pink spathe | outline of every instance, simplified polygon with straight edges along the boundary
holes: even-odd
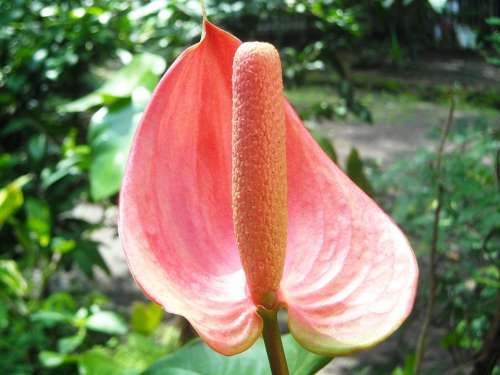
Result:
[[[120,195],[119,233],[132,275],[146,294],[169,312],[186,317],[200,335],[214,350],[227,355],[236,354],[250,347],[262,332],[262,322],[248,288],[235,238],[232,207],[232,78],[233,58],[241,41],[206,21],[202,40],[182,53],[161,80],[145,113],[134,139]],[[375,345],[395,331],[412,310],[417,285],[418,269],[414,255],[405,237],[392,220],[327,157],[311,137],[290,105],[284,98],[285,104],[288,221],[285,265],[278,293],[278,305],[288,309],[290,330],[299,343],[313,352],[331,355],[345,354]]]

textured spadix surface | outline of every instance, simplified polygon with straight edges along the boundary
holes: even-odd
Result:
[[[232,98],[231,82],[233,59],[240,41],[207,22],[201,42],[185,51],[170,68],[160,82],[138,128],[127,166],[120,196],[119,232],[132,274],[145,293],[168,311],[185,316],[208,344],[223,354],[239,353],[249,347],[261,333],[262,323],[248,289],[236,244],[231,202],[232,135],[231,128]],[[392,333],[408,315],[413,304],[418,272],[413,253],[402,233],[380,208],[348,179],[321,150],[312,139],[289,104],[285,101],[288,224],[285,266],[278,293],[279,303],[288,309],[291,332],[303,346],[319,353],[341,354],[371,346]]]
[[[278,51],[268,43],[252,42],[243,44],[236,50],[233,65],[232,169],[232,185],[233,215],[237,243],[249,290],[255,304],[271,309],[276,308],[277,296],[283,271],[287,241],[287,181],[286,158],[286,135],[281,65]]]

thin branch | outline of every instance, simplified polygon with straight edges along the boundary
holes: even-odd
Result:
[[[429,256],[429,272],[428,276],[429,282],[429,289],[427,305],[415,353],[415,360],[413,372],[414,375],[419,374],[423,358],[425,354],[428,335],[434,309],[438,282],[436,273],[437,269],[438,244],[439,236],[439,229],[440,217],[442,208],[445,189],[442,180],[442,163],[445,145],[451,127],[453,123],[455,106],[455,100],[452,93],[450,107],[447,120],[443,129],[437,153],[437,158],[435,166],[435,172],[437,180],[437,204],[434,213],[432,232],[431,244]]]
[[[205,3],[205,0],[200,0],[200,3],[203,19],[205,22],[207,19],[207,15]]]

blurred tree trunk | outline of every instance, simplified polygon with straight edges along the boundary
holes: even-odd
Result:
[[[492,318],[489,331],[484,341],[481,349],[474,359],[474,367],[470,375],[484,375],[491,374],[500,357],[500,292],[497,296],[497,305],[495,314]]]

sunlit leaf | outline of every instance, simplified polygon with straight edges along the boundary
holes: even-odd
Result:
[[[86,322],[86,327],[91,330],[104,333],[111,334],[123,334],[127,332],[127,326],[122,318],[117,314],[113,312],[109,311],[98,311],[90,316]]]
[[[63,254],[72,251],[76,246],[76,241],[75,241],[71,239],[65,239],[61,237],[54,237],[51,244],[51,250],[54,252]]]
[[[159,326],[164,315],[164,310],[158,305],[153,303],[149,303],[135,302],[132,307],[131,322],[132,329],[137,332],[145,334],[150,334]]]
[[[90,179],[91,195],[94,200],[100,200],[108,197],[116,193],[119,189],[133,134],[142,113],[142,109],[131,104],[114,109],[102,108],[92,117],[89,132],[89,140],[92,150],[92,155],[90,171]]]
[[[42,351],[39,355],[39,359],[42,365],[42,366],[50,368],[57,367],[58,367],[67,362],[69,359],[67,355],[51,351]]]
[[[157,83],[159,77],[165,69],[166,65],[165,61],[162,57],[148,53],[143,53],[132,58],[131,62],[116,72],[98,89],[94,92],[84,97],[65,105],[61,110],[69,112],[82,112],[99,105],[107,105],[112,104],[121,98],[130,98],[135,90],[141,87],[146,89],[152,91]]]
[[[447,0],[428,0],[428,1],[431,6],[436,12],[441,13],[443,10],[446,4]]]
[[[19,270],[15,261],[11,260],[0,260],[0,286],[5,286],[8,293],[18,296],[24,296],[28,289],[28,285],[26,281]]]
[[[0,190],[0,229],[7,218],[8,219],[23,203],[24,199],[22,191],[22,187],[32,179],[26,175],[18,178],[17,179],[1,189]]]
[[[373,196],[374,194],[373,188],[366,175],[364,169],[363,161],[362,161],[356,148],[353,148],[348,158],[347,163],[346,172],[349,177],[366,193],[370,196]]]

